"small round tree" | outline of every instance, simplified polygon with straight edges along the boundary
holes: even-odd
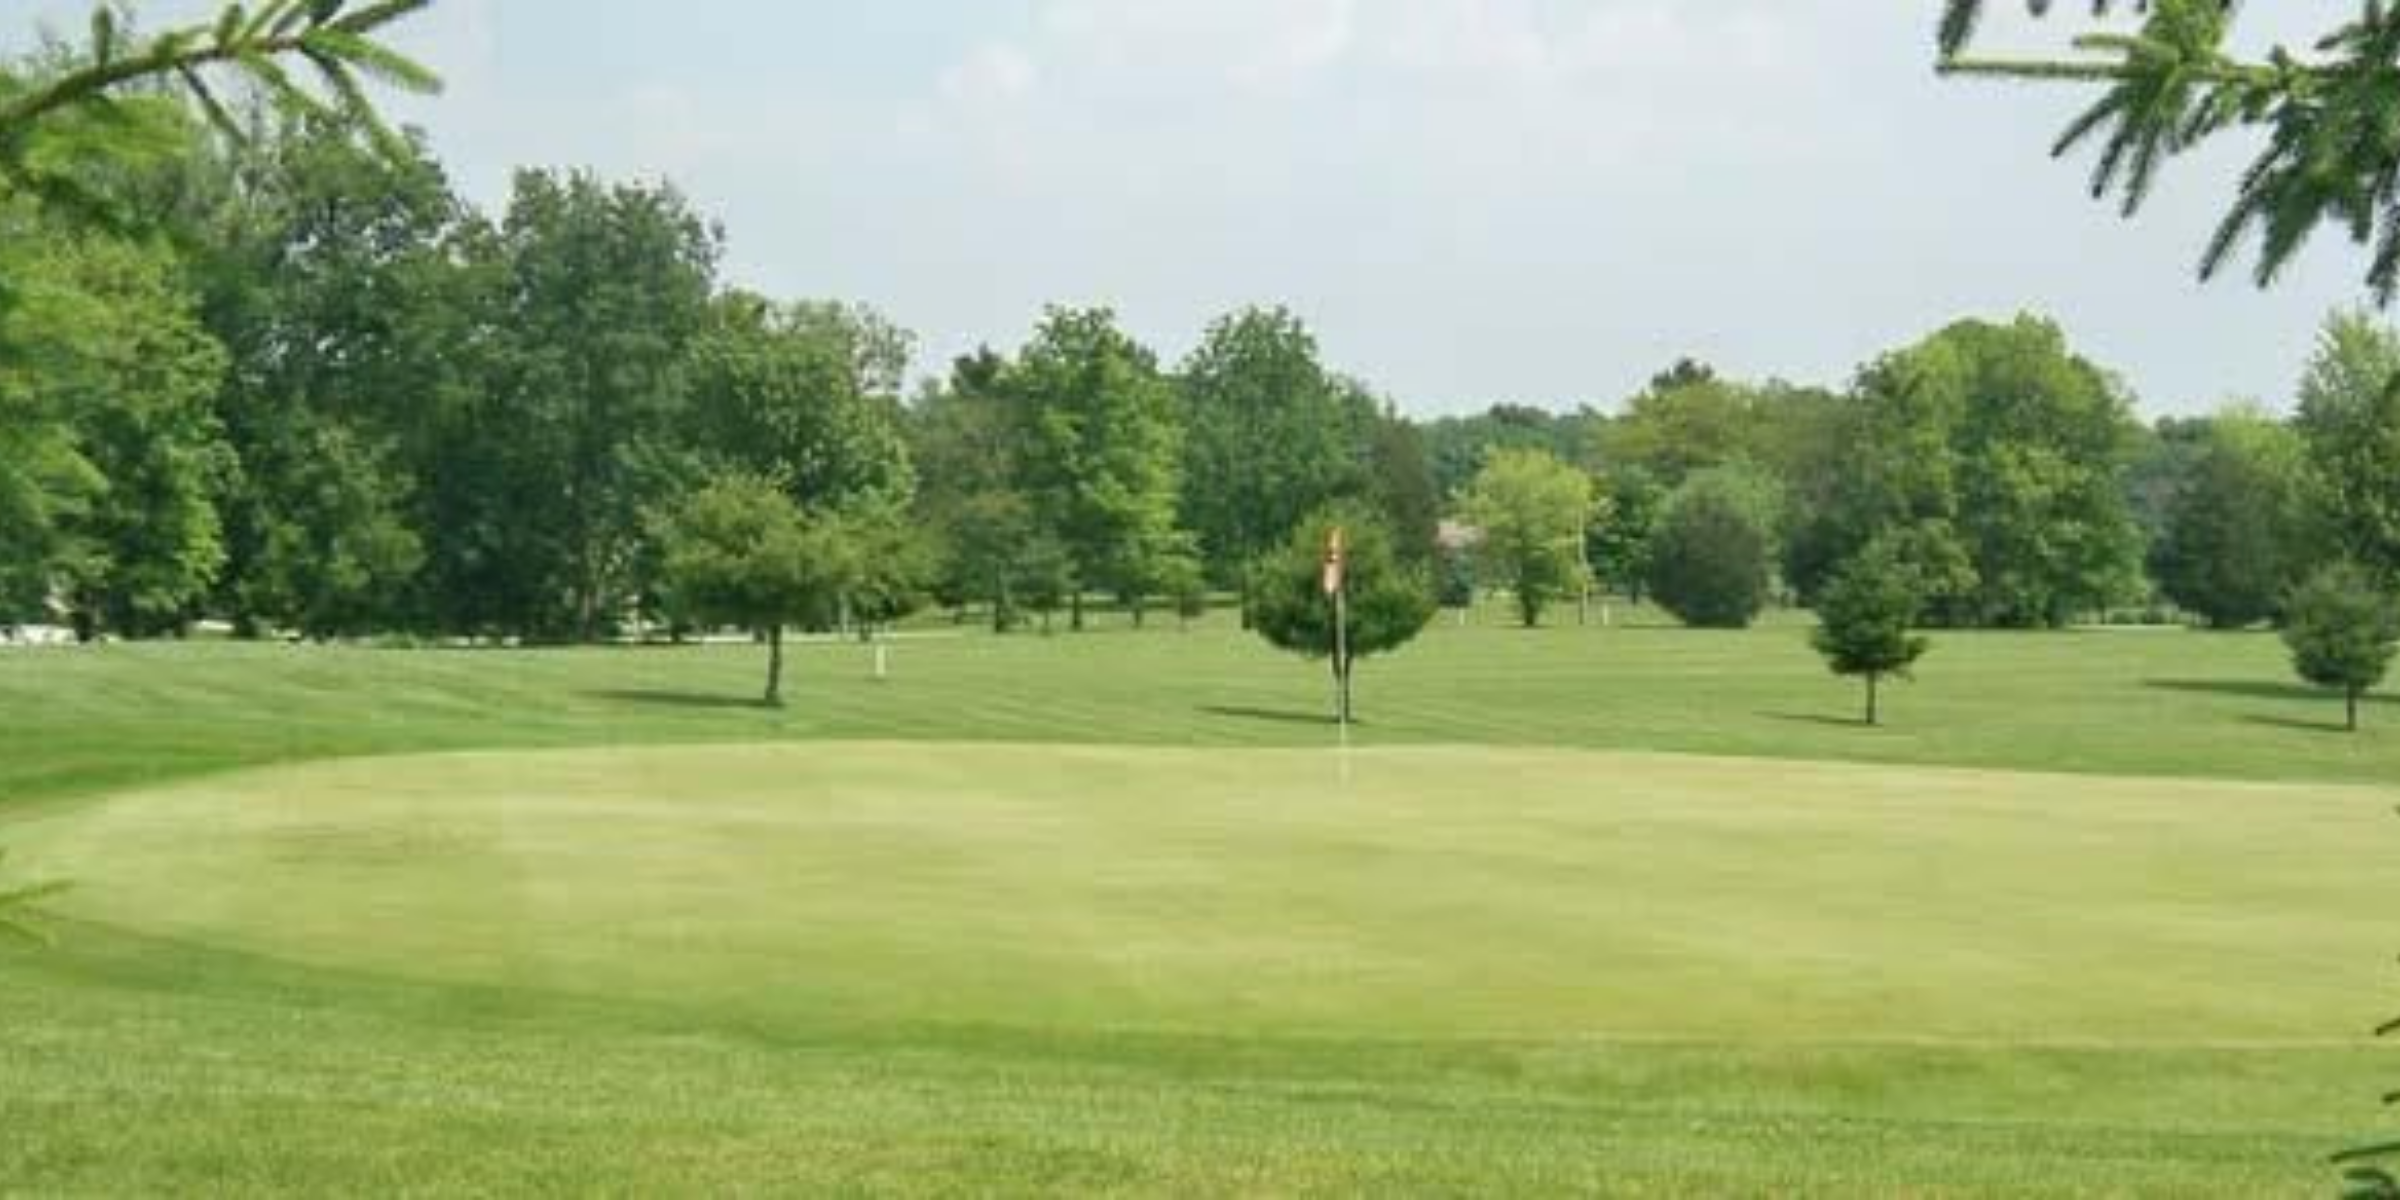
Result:
[[[2346,704],[2346,729],[2356,732],[2360,696],[2383,681],[2400,642],[2400,610],[2363,567],[2345,561],[2320,569],[2291,594],[2286,603],[2283,637],[2292,654],[2295,670],[2303,679],[2318,686],[2342,691]]]
[[[1760,481],[1737,470],[1706,471],[1690,479],[1669,498],[1649,544],[1651,597],[1686,624],[1706,628],[1740,629],[1749,625],[1761,613],[1767,600],[1774,547],[1772,500]]]
[[[838,601],[844,581],[838,555],[823,545],[797,507],[772,482],[740,474],[719,479],[691,494],[656,521],[656,533],[664,547],[664,589],[671,609],[703,624],[734,625],[763,635],[769,647],[764,703],[779,706],[785,625],[824,621]]]
[[[1426,568],[1407,564],[1397,553],[1389,528],[1373,511],[1357,505],[1334,505],[1302,521],[1282,549],[1263,561],[1254,598],[1255,628],[1269,643],[1312,660],[1329,660],[1336,685],[1342,719],[1350,719],[1351,677],[1357,660],[1395,650],[1419,635],[1437,612],[1435,592]],[[1323,555],[1330,530],[1342,529],[1346,544],[1345,570],[1346,655],[1335,654],[1335,603],[1325,592]]]
[[[1915,662],[1931,648],[1927,639],[1910,633],[1922,603],[1918,579],[1889,542],[1878,539],[1837,570],[1817,603],[1820,623],[1811,640],[1836,675],[1861,678],[1865,684],[1865,724],[1879,725],[1879,683],[1885,676],[1908,678]]]

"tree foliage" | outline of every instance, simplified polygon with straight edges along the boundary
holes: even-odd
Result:
[[[1474,415],[1443,417],[1427,423],[1425,437],[1439,493],[1449,499],[1462,495],[1493,454],[1505,451],[1541,451],[1568,462],[1582,458],[1591,439],[1586,420],[1522,404],[1499,404]]]
[[[669,185],[608,184],[589,174],[519,173],[505,218],[483,250],[492,256],[495,290],[489,294],[497,360],[484,405],[466,414],[474,454],[497,456],[485,468],[508,476],[504,488],[472,520],[490,548],[463,586],[489,592],[504,623],[544,637],[596,637],[610,629],[636,597],[642,515],[678,485],[678,423],[685,410],[687,353],[707,327],[720,237]]]
[[[739,627],[765,637],[771,652],[763,700],[772,706],[781,702],[782,640],[786,626],[830,623],[840,599],[844,551],[834,534],[807,521],[777,483],[755,476],[728,475],[705,485],[655,517],[655,534],[665,548],[664,585],[670,609],[698,624]]]
[[[2344,313],[2330,320],[2301,385],[2297,426],[2306,443],[2318,505],[2337,550],[2371,571],[2387,586],[2400,586],[2400,332],[2358,313]]]
[[[1258,584],[1254,628],[1268,643],[1308,659],[1328,661],[1345,710],[1357,661],[1398,650],[1414,639],[1438,612],[1429,567],[1399,554],[1389,530],[1377,514],[1354,502],[1343,502],[1314,513],[1296,524],[1282,548],[1265,562]],[[1322,589],[1322,558],[1330,532],[1342,529],[1346,543],[1346,658],[1335,654],[1335,605]]]
[[[1237,582],[1252,559],[1284,539],[1296,522],[1334,498],[1357,494],[1363,489],[1372,404],[1322,367],[1316,340],[1296,316],[1284,308],[1248,308],[1213,322],[1178,374],[1185,424],[1183,517],[1213,575],[1223,582]]]
[[[1672,490],[1692,474],[1708,468],[1762,460],[1765,406],[1759,389],[1719,375],[1712,369],[1685,359],[1673,369],[1658,376],[1629,403],[1623,415],[1605,423],[1597,434],[1599,459],[1609,473],[1635,472]]]
[[[1915,346],[1880,359],[1862,372],[1854,397],[1815,471],[1818,482],[1794,523],[1796,584],[1811,595],[1828,570],[1879,537],[1906,532],[1925,586],[1929,617],[1947,625],[2056,626],[2129,595],[2138,587],[2142,549],[2121,482],[2135,429],[2128,400],[2110,376],[2069,349],[2057,325],[2022,316],[2009,324],[1962,321]]]
[[[2307,552],[2310,535],[2305,510],[2305,451],[2292,429],[2250,411],[2235,411],[2218,415],[2206,425],[2197,458],[2168,508],[2166,526],[2151,553],[2153,570],[2163,595],[2221,628],[2241,628],[2275,616]]]
[[[130,27],[115,4],[93,3],[86,36],[27,62],[0,65],[0,196],[21,192],[75,214],[106,219],[116,211],[113,199],[88,185],[92,158],[151,154],[174,137],[142,110],[163,89],[180,92],[224,134],[241,141],[251,128],[238,117],[237,90],[280,112],[332,118],[401,153],[407,144],[385,124],[372,98],[371,84],[422,94],[440,90],[438,75],[388,45],[389,29],[429,8],[434,0],[262,0],[254,7],[228,3],[212,19],[145,33]]]
[[[227,374],[214,406],[239,467],[221,502],[229,558],[216,601],[245,632],[279,627],[327,637],[420,623],[439,608],[415,586],[427,558],[424,480],[445,450],[430,439],[428,413],[457,391],[470,358],[458,338],[444,336],[455,323],[445,244],[466,218],[438,165],[413,141],[399,153],[366,149],[343,126],[317,118],[279,121],[259,142],[236,153],[206,156],[188,173],[189,196],[175,217],[197,249],[193,266],[203,321],[228,354]]]
[[[2343,693],[2349,730],[2357,730],[2359,698],[2382,681],[2400,643],[2400,608],[2370,572],[2354,563],[2338,562],[2314,572],[2285,602],[2284,640],[2291,652],[2295,671],[2307,682]]]
[[[0,439],[0,523],[20,530],[27,553],[10,553],[14,617],[37,617],[56,603],[84,637],[106,632],[139,636],[179,630],[194,614],[225,562],[223,530],[215,502],[233,464],[210,404],[226,365],[222,349],[203,329],[176,262],[162,248],[41,225],[49,236],[0,251],[35,302],[0,312],[0,349],[9,351],[18,369],[0,374],[0,408],[14,410],[27,424]]]
[[[1706,628],[1743,628],[1755,620],[1768,601],[1774,559],[1775,497],[1766,480],[1746,468],[1720,467],[1694,475],[1666,499],[1650,548],[1650,593],[1660,604],[1688,625]]]
[[[1144,587],[1150,566],[1180,546],[1176,518],[1181,482],[1182,429],[1172,388],[1157,372],[1154,355],[1118,329],[1108,309],[1051,309],[1005,379],[1021,420],[1025,491],[1041,528],[1066,548],[1073,565],[1075,594],[1069,600],[1081,627],[1080,593],[1085,587],[1125,592]]]
[[[701,454],[713,464],[773,477],[802,506],[840,510],[903,506],[913,501],[916,479],[905,437],[900,392],[910,357],[910,336],[867,307],[827,302],[783,304],[738,291],[717,300],[707,330],[692,344],[685,380],[690,392],[689,430]]]
[[[1817,603],[1819,626],[1812,633],[1811,641],[1835,675],[1862,679],[1865,686],[1864,721],[1871,726],[1880,722],[1879,684],[1886,677],[1908,678],[1915,664],[1930,648],[1930,641],[1911,632],[1922,608],[1921,585],[1906,556],[1890,541],[1875,541],[1837,570]]]
[[[1584,540],[1595,508],[1591,478],[1544,450],[1500,450],[1491,454],[1467,491],[1462,508],[1463,518],[1478,531],[1478,575],[1486,585],[1506,587],[1513,593],[1521,622],[1529,629],[1538,625],[1543,611],[1554,601],[1577,592],[1589,577],[1583,560]]]

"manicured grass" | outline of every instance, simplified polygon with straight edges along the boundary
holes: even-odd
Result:
[[[1185,634],[1112,630],[1076,637],[923,635],[893,648],[891,680],[872,683],[868,653],[852,643],[795,650],[784,711],[756,708],[763,653],[749,648],[534,651],[410,651],[218,644],[113,646],[86,650],[0,651],[0,796],[14,803],[268,763],[445,749],[845,738],[1293,748],[1328,741],[1324,671],[1222,625]],[[2154,631],[1939,635],[1917,683],[1888,690],[1886,729],[1857,728],[1858,688],[1825,673],[1797,623],[1737,635],[1663,628],[1437,629],[1401,655],[1361,667],[1359,743],[1557,746],[2098,773],[2382,783],[2400,778],[2400,702],[2371,700],[2361,736],[2341,734],[2339,701],[2296,684],[2274,637]]]
[[[0,1184],[47,1192],[1535,1192],[1803,1194],[2320,1194],[2324,1155],[2369,1131],[2400,1062],[2368,1045],[2398,927],[2380,900],[2400,711],[2377,704],[2361,738],[2325,731],[2334,705],[2285,686],[2271,639],[2144,633],[1947,637],[1884,731],[1844,725],[1852,699],[1787,626],[1736,636],[1654,629],[1444,630],[1362,678],[1367,721],[1344,756],[1319,720],[1321,675],[1224,631],[903,641],[882,684],[854,646],[799,653],[788,711],[746,706],[759,662],[746,651],[413,652],[193,645],[0,656],[0,837],[28,873],[74,877],[54,951],[0,951]]]

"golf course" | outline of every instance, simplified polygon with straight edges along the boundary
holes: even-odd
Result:
[[[27,0],[0,19],[0,1197],[2322,1197],[2400,1199],[2400,803],[2400,6],[2017,0],[1065,0],[605,5],[488,0]]]
[[[0,1181],[35,1193],[412,1191],[958,1193],[2321,1194],[2327,1155],[2371,1132],[2400,1060],[2373,1045],[2399,940],[2371,873],[2394,843],[2400,709],[2370,701],[2363,735],[2342,735],[2338,700],[2289,684],[2273,637],[2131,630],[1949,635],[1871,729],[1789,619],[1737,634],[1662,627],[1432,628],[1409,654],[1362,669],[1348,749],[1326,717],[1326,678],[1218,622],[1002,639],[932,627],[890,643],[888,679],[850,642],[795,647],[784,709],[753,704],[759,649],[413,650],[193,643],[14,652],[0,662],[0,882],[73,881],[45,910],[53,947],[0,947]]]

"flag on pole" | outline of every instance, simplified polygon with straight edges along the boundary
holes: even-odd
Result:
[[[1329,531],[1323,559],[1322,589],[1326,596],[1339,595],[1344,590],[1346,570],[1346,532],[1338,526]]]

